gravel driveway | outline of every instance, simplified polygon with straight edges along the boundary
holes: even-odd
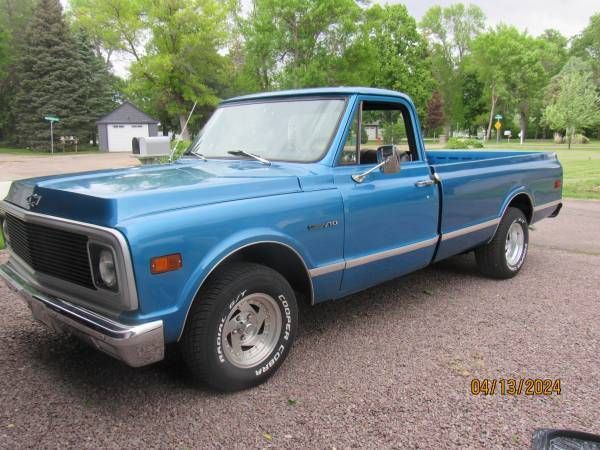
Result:
[[[60,174],[68,172],[76,172],[135,166],[139,164],[139,160],[127,152],[105,153],[100,152],[91,154],[59,153],[53,155],[44,154],[36,155],[0,154],[0,182],[40,176]]]
[[[528,447],[533,429],[540,427],[572,428],[600,433],[600,302],[600,202],[568,201],[559,218],[535,225],[527,264],[519,276],[509,281],[494,281],[478,276],[472,255],[460,256],[346,299],[301,310],[301,330],[291,355],[276,375],[264,386],[234,394],[217,394],[192,385],[188,376],[176,363],[164,363],[133,370],[68,337],[58,336],[31,321],[28,311],[5,286],[0,287],[0,447],[161,447],[191,448],[274,447],[335,448],[358,447]],[[472,378],[561,378],[561,396],[474,396],[469,392]]]

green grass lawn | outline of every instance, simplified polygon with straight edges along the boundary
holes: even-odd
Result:
[[[569,151],[566,144],[556,144],[550,140],[526,141],[522,146],[517,139],[511,139],[511,143],[504,140],[499,143],[493,141],[485,144],[485,149],[490,150],[502,149],[507,150],[525,150],[548,151],[556,152],[564,170],[563,193],[564,197],[587,199],[600,199],[600,141],[592,141],[587,144],[573,144]],[[442,148],[440,144],[426,144],[427,149]]]
[[[486,144],[486,149],[504,149],[552,151],[556,152],[564,170],[563,193],[564,197],[592,199],[600,199],[600,141],[593,141],[587,144],[579,145],[572,145],[570,151],[566,145],[556,144],[552,141],[539,141],[527,142],[522,145],[517,141],[508,143],[504,142],[499,144],[494,143]]]
[[[3,234],[0,230],[0,249],[3,249],[5,245],[4,240]]]

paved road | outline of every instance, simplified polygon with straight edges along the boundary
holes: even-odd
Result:
[[[130,369],[68,337],[60,337],[31,321],[27,309],[3,286],[0,291],[0,447],[11,448],[25,446],[48,447],[306,447],[310,448],[383,447],[527,447],[535,427],[565,427],[600,433],[600,358],[600,242],[597,236],[600,225],[600,202],[568,201],[560,217],[536,225],[528,261],[520,276],[508,281],[493,281],[478,275],[471,255],[453,258],[435,266],[343,300],[301,310],[301,330],[296,345],[283,367],[267,384],[245,392],[223,395],[192,386],[189,377],[176,364],[162,363],[143,369]],[[561,378],[561,396],[474,396],[469,393],[472,378]]]

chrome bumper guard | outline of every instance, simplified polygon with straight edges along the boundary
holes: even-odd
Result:
[[[125,325],[81,307],[52,296],[40,292],[21,277],[9,264],[0,265],[0,277],[6,281],[9,287],[18,293],[30,309],[34,318],[59,332],[67,332],[77,336],[99,350],[124,362],[129,366],[138,367],[150,364],[162,360],[164,356],[164,345],[163,324],[160,320],[137,325]]]

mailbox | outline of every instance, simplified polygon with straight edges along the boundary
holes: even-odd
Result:
[[[170,146],[170,138],[167,136],[157,136],[155,137],[136,137],[132,139],[132,153],[139,157],[154,157],[169,156],[171,151]]]

